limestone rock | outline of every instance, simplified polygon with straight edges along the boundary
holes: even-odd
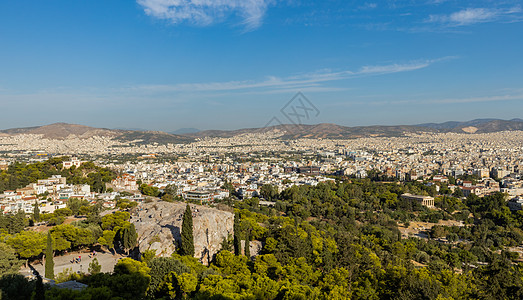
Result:
[[[150,249],[155,249],[158,256],[170,256],[177,248],[181,240],[182,217],[187,204],[181,202],[173,203],[158,201],[159,202],[145,203],[141,204],[134,212],[131,219],[136,228],[140,252]],[[191,209],[193,213],[193,230],[195,249],[195,257],[205,264],[220,250],[220,245],[224,239],[233,234],[234,214],[216,209],[198,205],[191,204]]]

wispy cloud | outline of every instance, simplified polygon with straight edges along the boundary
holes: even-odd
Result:
[[[455,27],[456,26],[464,26],[478,23],[482,23],[498,21],[512,21],[521,17],[522,10],[518,5],[513,7],[504,9],[498,8],[468,8],[446,15],[430,15],[426,22],[431,23],[438,23],[447,26]]]
[[[258,28],[262,23],[263,18],[269,5],[274,1],[272,0],[137,0],[137,3],[142,6],[147,15],[160,19],[168,20],[173,23],[177,24],[186,22],[192,24],[203,26],[207,26],[225,19],[231,15],[239,15],[243,20],[242,22],[246,30],[252,30]]]
[[[364,4],[358,7],[358,9],[363,10],[372,10],[377,8],[378,7],[377,3],[373,3],[365,2]]]
[[[491,102],[508,101],[523,100],[523,94],[507,94],[505,95],[486,96],[480,97],[458,98],[454,98],[440,99],[427,101],[428,103],[443,104],[453,104],[468,103]]]
[[[486,96],[480,96],[457,98],[426,99],[416,99],[394,100],[370,101],[353,101],[345,103],[338,103],[337,105],[341,106],[366,105],[380,106],[401,105],[443,105],[458,104],[481,103],[503,102],[508,101],[523,101],[523,93],[518,92],[514,91],[516,93],[498,95]]]
[[[321,84],[329,82],[367,76],[372,76],[404,72],[412,71],[426,68],[437,62],[457,58],[455,57],[445,57],[443,58],[428,60],[418,60],[402,64],[374,65],[364,66],[355,71],[348,70],[335,72],[330,70],[326,70],[286,77],[280,77],[270,76],[263,80],[259,81],[236,81],[222,82],[200,83],[188,83],[169,85],[144,85],[132,87],[132,90],[148,92],[211,92],[226,91],[249,90],[265,90],[272,89],[273,91],[278,90],[313,88],[319,90],[322,88]]]

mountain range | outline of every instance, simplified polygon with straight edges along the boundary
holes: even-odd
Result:
[[[95,136],[102,136],[123,141],[133,141],[140,144],[148,144],[152,143],[165,144],[169,143],[176,144],[193,142],[196,138],[213,137],[232,137],[242,134],[276,131],[283,133],[282,139],[312,138],[346,139],[364,137],[398,137],[408,133],[421,133],[425,132],[440,133],[450,132],[461,133],[489,133],[494,132],[523,130],[523,119],[506,120],[494,119],[477,119],[464,122],[452,121],[441,123],[428,123],[415,125],[375,126],[366,126],[350,127],[327,123],[312,125],[296,125],[290,124],[273,126],[261,128],[249,128],[234,130],[211,130],[199,131],[193,128],[185,128],[175,131],[179,134],[154,131],[96,128],[82,125],[62,123],[56,123],[48,125],[0,130],[0,136],[10,136],[22,134],[40,134],[49,139],[64,139],[70,137],[75,137],[83,139]]]
[[[326,138],[337,139],[367,137],[385,137],[402,136],[406,133],[419,133],[424,132],[443,133],[447,132],[464,133],[489,133],[493,132],[523,130],[523,119],[504,120],[496,119],[477,119],[464,122],[453,121],[442,123],[429,123],[414,125],[405,125],[383,126],[379,125],[350,127],[327,123],[323,123],[314,125],[279,125],[262,128],[255,128],[234,130],[230,131],[220,130],[211,130],[201,131],[196,133],[186,134],[187,136],[200,137],[230,137],[241,134],[257,132],[265,132],[278,130],[284,133],[283,138]]]

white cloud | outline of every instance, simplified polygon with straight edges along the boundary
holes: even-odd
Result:
[[[371,3],[367,2],[362,5],[358,7],[358,9],[363,10],[369,10],[376,9],[378,7],[377,3]]]
[[[294,76],[285,77],[283,78],[272,76],[267,77],[264,81],[236,81],[222,82],[200,83],[188,83],[169,85],[144,85],[130,88],[135,91],[152,92],[205,92],[228,91],[255,89],[293,89],[314,88],[319,89],[322,83],[360,77],[405,72],[412,71],[425,68],[436,62],[444,60],[453,59],[454,57],[439,58],[441,59],[431,60],[415,61],[403,64],[392,64],[386,65],[364,66],[355,72],[350,70],[335,72],[327,70]]]
[[[449,26],[464,26],[479,23],[491,22],[503,20],[504,21],[509,21],[514,19],[512,18],[517,18],[522,11],[520,6],[505,9],[493,8],[468,8],[446,15],[431,15],[427,21],[430,23],[440,23]]]
[[[168,20],[175,24],[186,22],[192,24],[206,26],[223,20],[230,15],[238,14],[243,20],[246,30],[252,30],[257,28],[261,25],[268,6],[272,3],[272,0],[137,0],[137,3],[143,7],[146,14],[156,18]]]

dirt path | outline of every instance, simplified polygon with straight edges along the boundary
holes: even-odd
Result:
[[[398,228],[402,234],[403,237],[406,238],[413,236],[423,238],[427,238],[426,231],[430,231],[434,225],[453,226],[465,226],[462,221],[448,220],[441,220],[437,223],[422,222],[414,221],[410,222],[409,228],[402,227],[404,226],[399,226]]]

